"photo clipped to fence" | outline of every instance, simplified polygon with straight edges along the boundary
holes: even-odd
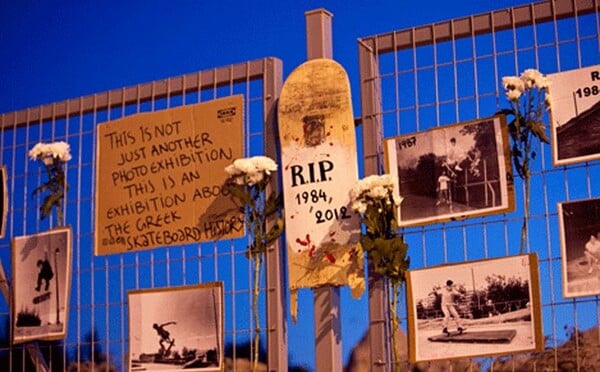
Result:
[[[223,346],[223,282],[212,282],[199,285],[158,289],[128,291],[129,317],[129,370],[171,370],[184,369],[188,371],[224,371]]]
[[[560,231],[563,290],[563,296],[567,298],[600,295],[600,198],[589,199],[558,203],[558,211]]]
[[[536,254],[522,255],[460,263],[409,271],[407,276],[409,341],[410,361],[414,362],[518,353],[543,350],[543,342],[539,288],[538,262]]]
[[[423,225],[451,220],[511,211],[514,207],[514,192],[512,183],[508,137],[504,116],[495,116],[474,121],[442,127],[385,140],[386,164],[386,172],[398,178],[399,193],[404,199],[399,207],[398,218],[400,227]]]
[[[244,236],[244,225],[243,216],[224,187],[227,176],[224,168],[243,155],[243,96],[237,95],[205,102],[153,112],[137,114],[100,124],[98,128],[95,245],[95,254],[100,255],[231,238]]]
[[[551,108],[550,112],[553,150],[553,162],[555,166],[600,159],[600,65],[550,74],[546,76],[551,80]]]
[[[71,277],[72,235],[71,227],[63,227],[32,235],[15,237],[12,242],[13,282],[13,307],[12,311],[13,333],[13,343],[17,343],[34,340],[53,340],[65,338],[67,326],[70,299]]]

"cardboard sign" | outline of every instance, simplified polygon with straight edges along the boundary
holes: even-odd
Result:
[[[139,114],[101,124],[98,128],[95,245],[95,254],[107,254],[244,236],[244,218],[233,202],[224,186],[227,177],[224,168],[236,159],[243,156],[243,97],[238,95],[199,104],[179,107],[157,112]]]
[[[553,164],[556,166],[592,160],[600,158],[600,65],[580,69],[567,71],[547,75],[551,84],[551,99],[552,109],[550,113],[552,133]]]
[[[345,70],[333,60],[317,59],[305,63],[292,72],[283,86],[279,102],[279,131],[282,150],[282,166],[290,287],[293,293],[298,288],[325,285],[350,285],[358,294],[362,291],[363,277],[362,255],[357,252],[356,247],[359,237],[359,217],[351,210],[349,192],[356,184],[358,177],[354,123],[351,104],[349,84]]]

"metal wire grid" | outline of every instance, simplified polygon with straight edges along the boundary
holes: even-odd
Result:
[[[27,152],[38,142],[68,141],[73,157],[67,164],[66,174],[70,189],[65,199],[65,224],[73,226],[72,286],[67,336],[64,342],[37,342],[49,370],[59,370],[73,364],[95,363],[96,368],[109,370],[112,366],[122,371],[127,368],[128,336],[127,291],[137,289],[169,287],[216,281],[224,281],[224,346],[229,345],[234,358],[238,352],[235,345],[250,343],[254,330],[250,308],[252,299],[251,286],[253,270],[245,254],[246,238],[103,256],[94,256],[93,238],[94,194],[104,181],[96,182],[95,145],[96,127],[100,123],[138,113],[155,111],[240,94],[244,96],[244,126],[245,156],[265,154],[275,158],[272,112],[281,84],[281,61],[268,58],[115,90],[2,115],[0,135],[0,161],[7,166],[9,202],[6,236],[0,243],[0,256],[10,280],[12,274],[10,242],[11,237],[46,231],[59,221],[40,221],[37,210],[42,200],[30,196],[32,190],[42,183],[42,171],[38,165],[28,160]],[[278,265],[279,260],[273,250],[267,258],[269,269],[260,299],[261,313],[268,316],[261,316],[262,340],[269,334],[277,346],[268,345],[274,365],[287,362],[287,357],[278,356],[282,327],[276,318],[281,312],[280,300],[273,296],[282,294]],[[24,349],[33,345],[10,345],[9,308],[6,301],[0,301],[0,321],[5,324],[0,353],[10,370],[26,370],[30,364]]]
[[[562,0],[528,5],[370,37],[359,40],[365,169],[366,174],[383,173],[382,139],[492,115],[502,108],[509,108],[501,84],[502,77],[518,75],[527,68],[537,68],[545,74],[598,64],[600,60],[600,24],[599,7],[597,1]],[[547,347],[554,350],[554,368],[558,369],[557,347],[576,332],[598,326],[600,317],[600,301],[598,296],[569,299],[562,299],[560,249],[556,203],[570,200],[598,197],[600,188],[597,182],[600,164],[592,162],[552,168],[550,145],[538,148],[531,181],[532,198],[526,251],[538,253],[540,267],[543,327]],[[409,247],[412,268],[518,254],[524,202],[522,198],[524,186],[518,177],[515,181],[516,210],[511,213],[419,227],[402,229]],[[389,355],[389,346],[380,340],[389,331],[381,328],[381,320],[385,315],[387,293],[377,281],[371,284],[371,332],[376,335],[371,342],[371,355]],[[493,370],[493,358],[477,360]],[[402,317],[406,320],[405,306],[401,306]],[[577,363],[582,361],[578,344]],[[381,367],[372,362],[374,370]]]

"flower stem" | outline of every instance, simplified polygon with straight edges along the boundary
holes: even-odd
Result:
[[[399,289],[399,284],[394,281],[392,283],[392,297],[390,301],[391,320],[392,324],[391,335],[392,340],[394,372],[400,372],[400,369],[397,346],[396,334],[399,324],[397,312],[398,301]]]
[[[252,371],[255,372],[257,371],[258,365],[260,342],[260,329],[258,305],[258,300],[260,292],[260,274],[262,263],[262,257],[261,253],[254,254],[254,269],[253,298],[252,302],[254,319],[254,328],[253,351],[253,364]]]

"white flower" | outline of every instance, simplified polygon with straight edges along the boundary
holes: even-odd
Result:
[[[543,76],[538,70],[534,69],[526,69],[521,75],[521,79],[525,85],[528,89],[532,88],[540,83],[542,83]]]
[[[350,191],[350,197],[353,203],[351,208],[355,211],[362,214],[365,213],[369,205],[375,205],[379,202],[382,202],[386,205],[391,205],[393,203],[397,206],[401,203],[402,197],[398,195],[393,195],[393,191],[396,189],[397,179],[389,174],[382,175],[374,175],[368,176],[358,181],[354,188]]]
[[[361,201],[356,201],[352,204],[351,208],[355,211],[361,214],[363,214],[366,212],[367,208],[368,205],[365,203]]]
[[[517,91],[522,92],[525,90],[525,86],[523,81],[519,78],[515,76],[510,76],[506,77],[502,77],[502,83],[505,90],[512,91],[516,90]]]
[[[272,172],[277,170],[277,164],[271,158],[264,156],[253,156],[255,157],[237,159],[231,164],[224,168],[225,171],[236,185],[246,185],[251,186],[263,181],[266,175],[270,175]]]
[[[537,81],[536,79],[536,86],[540,89],[544,90],[548,90],[551,84],[551,80],[547,78],[548,77],[542,75]]]
[[[263,171],[268,175],[277,170],[277,165],[274,160],[268,157],[264,156],[257,156],[250,158],[251,161],[254,165],[257,171]]]
[[[522,94],[520,91],[515,89],[516,90],[508,90],[506,93],[508,99],[512,101],[518,101],[520,97]]]
[[[48,157],[57,158],[63,162],[67,162],[72,158],[70,152],[70,148],[69,144],[63,141],[51,143],[48,144],[44,143],[37,143],[29,152],[29,157],[33,160],[42,159]]]

